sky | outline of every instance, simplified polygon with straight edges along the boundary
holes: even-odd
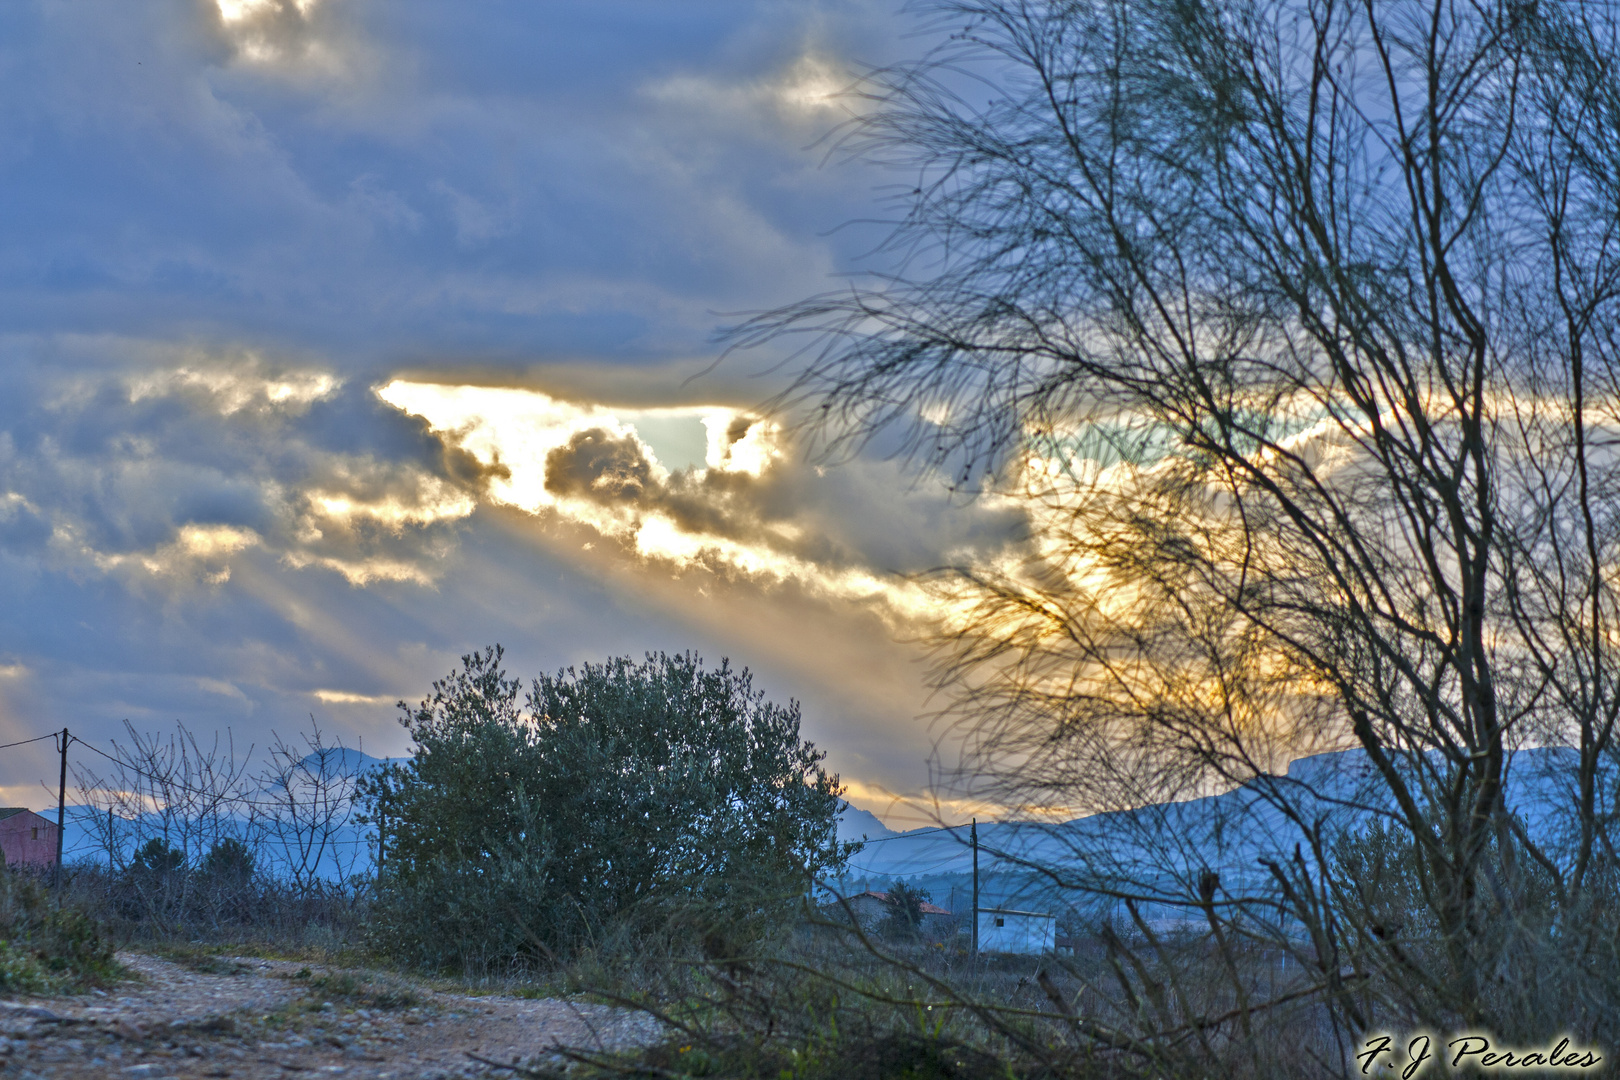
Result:
[[[718,333],[739,318],[826,290],[873,264],[885,187],[905,179],[838,158],[829,139],[855,106],[843,93],[863,69],[915,55],[926,43],[897,0],[479,0],[15,0],[0,7],[0,598],[0,743],[64,728],[103,748],[125,731],[188,728],[258,745],[311,724],[381,757],[409,749],[394,703],[420,700],[465,652],[500,642],[511,674],[528,677],[611,656],[687,650],[749,668],[770,697],[801,701],[804,728],[860,805],[901,826],[921,823],[894,796],[923,794],[933,743],[922,633],[934,613],[907,574],[946,563],[999,558],[1017,543],[1017,514],[987,501],[964,506],[878,446],[836,464],[810,455],[792,416],[761,411],[794,370],[786,351],[725,352]],[[43,807],[57,764],[49,742],[0,751],[0,799]]]

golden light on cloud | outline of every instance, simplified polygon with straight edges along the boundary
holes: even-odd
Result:
[[[420,493],[417,500],[407,501],[395,495],[367,501],[342,493],[311,492],[310,497],[312,507],[323,517],[345,521],[367,520],[375,522],[397,533],[409,526],[419,526],[467,517],[476,509],[476,502],[472,497],[447,483],[428,477],[425,485],[430,489]]]
[[[404,412],[427,419],[433,431],[486,464],[504,466],[510,474],[492,479],[489,495],[495,501],[534,513],[558,501],[545,489],[545,456],[565,444],[574,433],[598,427],[622,434],[623,427],[612,413],[599,408],[572,404],[535,391],[475,386],[450,386],[394,380],[376,391],[383,401]]]
[[[294,569],[318,568],[332,571],[344,577],[352,587],[363,587],[378,582],[399,582],[431,587],[434,579],[428,571],[414,561],[377,557],[347,559],[334,556],[314,555],[306,552],[292,551],[283,556],[283,562]]]
[[[789,108],[807,111],[832,108],[851,81],[823,58],[812,54],[800,58],[774,88],[776,99]]]
[[[683,73],[646,85],[645,92],[655,100],[688,111],[727,116],[740,120],[763,121],[773,126],[794,126],[825,122],[829,110],[836,109],[854,80],[836,62],[817,51],[806,51],[786,67],[763,77],[731,82],[706,75]]]
[[[214,0],[222,31],[235,50],[236,58],[264,74],[287,78],[301,86],[333,88],[351,82],[375,68],[375,50],[339,28],[323,24],[316,16],[323,0]]]
[[[399,697],[389,695],[367,695],[345,691],[329,689],[318,689],[312,692],[315,698],[325,704],[352,704],[370,706],[386,706],[395,704]]]
[[[393,407],[425,419],[436,434],[486,467],[501,466],[489,479],[486,498],[536,515],[553,514],[624,542],[638,557],[680,569],[701,568],[770,585],[793,584],[813,595],[868,606],[892,621],[911,623],[940,615],[939,601],[919,585],[869,568],[827,565],[790,549],[803,531],[791,521],[761,521],[747,501],[715,495],[707,516],[681,512],[690,501],[707,497],[704,480],[727,476],[759,482],[785,460],[784,436],[778,425],[729,407],[707,405],[638,409],[568,402],[531,389],[445,385],[395,380],[378,389],[378,396]],[[660,461],[652,438],[641,433],[682,421],[703,432],[703,464]],[[562,468],[581,463],[586,476],[563,475]]]
[[[741,438],[730,438],[740,421],[747,422],[747,418],[731,411],[713,411],[701,415],[706,434],[706,464],[711,468],[744,473],[756,477],[762,475],[770,465],[782,455],[779,426],[771,422],[762,420],[748,423]]]
[[[175,539],[158,547],[153,553],[139,558],[141,565],[154,575],[174,577],[199,577],[208,584],[217,586],[225,583],[231,576],[230,558],[242,550],[260,544],[260,537],[253,530],[223,525],[206,525],[187,524],[180,528]]]
[[[275,7],[277,0],[215,0],[222,20],[227,23],[237,22],[262,10]]]

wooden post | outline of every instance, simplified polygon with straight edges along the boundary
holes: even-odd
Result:
[[[979,948],[979,872],[976,818],[973,818],[970,830],[970,836],[972,847],[972,953],[977,955]]]
[[[70,738],[69,730],[65,726],[60,735],[60,768],[58,814],[58,833],[54,882],[59,892],[62,880],[62,863],[64,851],[65,825],[65,785],[67,769],[67,754]]]

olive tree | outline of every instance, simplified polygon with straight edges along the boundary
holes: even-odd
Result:
[[[1247,884],[1190,856],[1157,876],[1086,864],[1081,852],[1029,868],[1112,896],[1152,942],[1149,899],[1207,927],[1236,983],[1244,932],[1298,958],[1307,975],[1280,997],[1325,1001],[1342,1033],[1400,1021],[1537,1038],[1576,1022],[1588,1034],[1620,1035],[1615,963],[1615,723],[1620,714],[1620,76],[1614,7],[1556,0],[944,0],[923,6],[942,42],[924,61],[872,74],[842,147],[904,171],[885,273],[744,323],[733,339],[745,347],[808,334],[803,373],[782,404],[807,405],[832,450],[900,432],[914,463],[943,471],[954,488],[1018,500],[1032,525],[1028,561],[1018,568],[960,567],[935,579],[955,614],[938,639],[964,755],[952,778],[1002,805],[1073,811],[1129,808],[1251,784],[1291,842],[1249,859]],[[1381,901],[1341,871],[1360,857],[1329,834],[1323,799],[1356,802],[1400,846],[1403,888],[1424,917],[1380,922]],[[1535,831],[1508,798],[1516,750],[1557,744],[1559,805]],[[1121,969],[1131,1038],[1198,1030],[1198,1007]],[[1355,747],[1368,775],[1355,793],[1261,782],[1300,754]],[[1242,1021],[1274,1004],[1240,984],[1224,1002]],[[1171,1003],[1143,1028],[1148,1002]]]
[[[839,868],[851,850],[834,836],[842,788],[820,765],[824,755],[800,737],[798,704],[776,705],[754,690],[747,669],[708,668],[694,655],[650,655],[640,665],[622,657],[538,677],[527,693],[501,669],[502,651],[496,646],[462,658],[462,669],[433,684],[432,695],[402,717],[415,745],[410,759],[381,773],[369,789],[370,816],[383,827],[383,861],[374,927],[383,946],[429,964],[501,963],[561,954],[613,927],[640,933],[670,931],[674,925],[720,938],[782,926],[813,877]]]

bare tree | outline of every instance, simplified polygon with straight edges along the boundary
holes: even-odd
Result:
[[[1170,810],[1136,847],[1141,865],[1119,865],[1122,838],[1071,830],[1022,855],[1031,871],[1111,899],[1150,954],[1163,934],[1147,910],[1177,909],[1226,961],[1243,1021],[1262,1008],[1230,957],[1245,937],[1292,954],[1345,1035],[1394,1019],[1538,1038],[1576,1022],[1587,1035],[1620,1037],[1620,989],[1615,982],[1615,725],[1620,713],[1620,303],[1620,21],[1609,5],[1436,0],[942,0],[925,6],[949,40],[920,63],[875,73],[843,147],[907,172],[885,275],[754,319],[735,332],[742,346],[809,334],[805,372],[781,404],[811,406],[832,451],[899,430],[915,463],[945,471],[954,487],[1017,498],[1032,525],[1028,561],[1013,569],[959,568],[934,579],[956,614],[938,641],[964,751],[952,779],[1011,808],[1115,810],[1246,786],[1231,814],[1264,825],[1274,842],[1224,869],[1208,863],[1210,847]],[[1168,952],[1159,975],[1117,967],[1130,1000],[1161,1002],[1159,1032],[1191,1023]],[[1539,818],[1510,802],[1516,760],[1554,763],[1543,787],[1563,796]],[[1273,777],[1294,756],[1355,747],[1366,775]],[[1379,821],[1390,850],[1334,826],[1348,808]]]
[[[167,738],[155,733],[142,733],[126,722],[127,744],[113,743],[106,776],[90,765],[74,765],[80,805],[94,809],[84,822],[117,873],[137,869],[135,895],[149,919],[166,920],[191,907],[193,879],[184,870],[199,865],[224,842],[233,842],[251,850],[258,843],[259,823],[252,809],[247,775],[253,748],[239,759],[231,732],[225,731],[223,747],[218,732],[206,746],[181,723]]]
[[[340,743],[332,744],[313,720],[298,744],[275,736],[256,774],[252,747],[240,758],[228,732],[206,745],[181,724],[170,737],[141,732],[126,723],[127,743],[114,742],[104,770],[85,763],[75,767],[80,805],[90,811],[80,821],[107,856],[107,897],[119,914],[158,936],[199,929],[212,932],[249,923],[294,934],[350,918],[359,899],[357,867],[368,863],[369,848],[353,821],[360,762]]]
[[[301,746],[289,743],[277,735],[269,748],[269,763],[260,779],[263,793],[261,797],[265,842],[278,869],[299,889],[308,892],[326,880],[342,889],[354,875],[356,864],[365,858],[355,830],[349,827],[357,811],[355,799],[360,778],[359,766],[340,741],[330,744],[312,716],[309,732],[301,735]]]

